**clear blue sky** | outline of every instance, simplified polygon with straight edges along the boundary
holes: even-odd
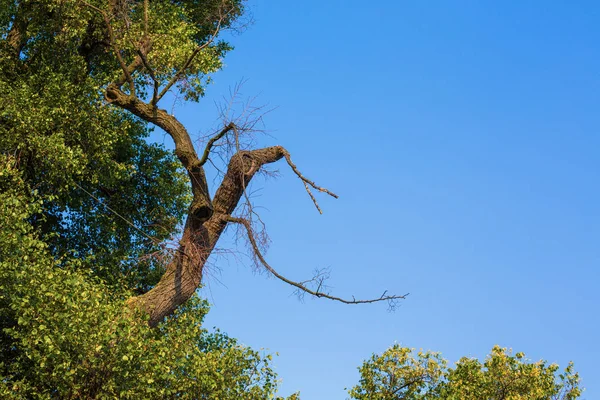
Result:
[[[411,294],[395,313],[388,313],[385,305],[347,306],[324,300],[297,301],[290,287],[263,274],[255,274],[244,260],[219,260],[202,293],[214,304],[206,324],[218,327],[247,345],[280,353],[275,362],[285,396],[300,389],[303,399],[346,399],[345,388],[358,382],[357,368],[365,358],[395,343],[438,351],[453,362],[464,355],[484,357],[495,344],[564,365],[573,360],[584,381],[586,399],[600,399],[600,297],[598,293],[600,257],[600,3],[593,1],[377,1],[331,0],[285,1],[249,0],[256,24],[232,40],[237,49],[226,57],[227,68],[217,75],[203,102],[174,109],[194,135],[215,124],[214,99],[220,99],[237,82],[247,78],[242,94],[278,108],[265,118],[270,135],[261,143],[285,145],[306,175],[341,195],[339,201],[319,196],[324,215],[316,212],[301,183],[281,162],[281,178],[267,181],[258,199],[273,242],[266,258],[290,279],[308,279],[315,268],[330,267],[333,294],[377,297],[383,290]]]

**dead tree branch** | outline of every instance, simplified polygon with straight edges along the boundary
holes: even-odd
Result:
[[[248,220],[234,217],[228,217],[226,221],[239,224],[245,227],[250,245],[255,255],[263,266],[274,276],[280,280],[302,291],[318,298],[325,298],[347,304],[362,304],[373,303],[383,301],[388,301],[390,308],[394,308],[395,302],[401,299],[405,299],[408,294],[402,295],[388,295],[386,290],[380,297],[372,299],[364,299],[364,300],[352,298],[351,300],[338,297],[319,291],[322,284],[322,281],[317,290],[312,290],[309,288],[302,282],[293,281],[280,274],[273,268],[269,264],[264,257],[260,250],[252,229],[251,225]]]
[[[189,75],[201,75],[203,70],[197,60],[207,52],[222,49],[215,42],[222,29],[230,27],[230,19],[236,16],[234,6],[224,0],[215,12],[211,11],[210,22],[202,31],[202,37],[192,36],[192,48],[173,64],[167,63],[168,75],[152,56],[152,37],[149,30],[149,0],[143,0],[143,34],[126,45],[121,42],[129,35],[121,35],[121,29],[130,29],[130,21],[124,11],[115,8],[116,2],[110,2],[109,10],[79,0],[86,7],[98,14],[97,19],[103,19],[105,24],[104,41],[108,41],[121,70],[112,82],[107,82],[105,97],[107,102],[163,129],[175,142],[175,154],[188,174],[192,197],[181,235],[175,244],[162,250],[160,265],[164,272],[158,283],[147,292],[129,299],[128,304],[148,312],[150,325],[155,326],[194,294],[202,282],[208,259],[214,252],[219,238],[229,224],[237,224],[240,233],[245,229],[251,251],[256,263],[278,279],[294,287],[299,293],[325,298],[347,304],[361,304],[387,301],[392,309],[396,301],[407,297],[383,293],[380,297],[371,299],[342,298],[330,295],[325,284],[326,274],[319,272],[309,281],[293,281],[280,274],[267,263],[261,245],[269,242],[255,223],[263,223],[253,209],[248,187],[253,177],[267,166],[284,158],[295,175],[300,179],[317,210],[323,213],[312,190],[337,198],[337,195],[304,176],[293,162],[289,153],[282,145],[256,149],[253,134],[258,133],[257,124],[262,121],[262,115],[255,119],[255,113],[265,111],[260,107],[254,107],[251,102],[245,103],[239,116],[231,109],[238,106],[234,98],[222,112],[223,121],[221,126],[205,139],[200,158],[185,126],[172,114],[158,107],[160,100],[176,85],[185,85]],[[205,164],[222,155],[227,167],[217,190],[212,199],[204,168]],[[151,99],[137,97],[135,89],[150,82],[145,75],[153,82],[153,93]],[[20,45],[18,37],[21,27],[15,26],[10,45],[17,51]],[[241,203],[243,197],[247,202]]]
[[[220,139],[232,130],[236,130],[237,129],[234,123],[231,122],[227,125],[216,135],[209,139],[207,143],[204,151],[202,156],[200,160],[200,165],[204,165],[207,161],[209,157],[212,148],[216,141]]]
[[[321,192],[325,193],[337,199],[339,197],[332,192],[324,188],[317,185],[312,181],[306,178],[298,169],[296,165],[292,162],[290,154],[284,148],[284,156],[288,164],[296,175],[301,179],[304,185],[306,190],[310,197],[320,214],[322,214],[322,211],[319,206],[315,198],[310,189],[312,187],[317,190]]]

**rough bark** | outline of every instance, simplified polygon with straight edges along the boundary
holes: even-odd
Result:
[[[187,219],[182,237],[176,255],[168,266],[166,272],[156,286],[148,292],[142,295],[131,299],[130,303],[140,307],[150,314],[150,324],[154,326],[192,296],[201,283],[204,269],[207,260],[223,232],[243,194],[244,189],[262,165],[277,161],[283,157],[285,150],[279,146],[251,151],[243,151],[236,154],[230,160],[228,170],[213,200],[214,211],[210,219],[202,222],[190,214]]]
[[[175,117],[156,107],[155,103],[146,104],[133,95],[125,93],[115,84],[109,86],[106,92],[106,98],[115,105],[127,110],[141,118],[162,128],[172,137],[175,143],[175,152],[182,164],[186,168],[191,183],[193,196],[179,246],[165,273],[155,287],[146,293],[128,300],[130,305],[141,309],[148,313],[150,326],[155,326],[167,316],[171,314],[191,297],[202,282],[204,266],[228,223],[240,224],[246,229],[252,250],[260,264],[275,277],[296,288],[299,292],[348,304],[360,304],[387,301],[392,310],[397,300],[404,299],[407,295],[388,295],[386,290],[380,297],[365,300],[353,298],[349,299],[333,296],[321,290],[325,277],[317,276],[308,281],[299,282],[287,278],[276,271],[267,263],[258,246],[249,220],[232,216],[253,176],[265,165],[284,158],[292,170],[303,183],[314,204],[320,212],[319,206],[310,188],[337,198],[335,194],[317,185],[300,173],[286,149],[280,146],[276,146],[247,151],[239,151],[230,158],[227,170],[212,200],[209,195],[207,182],[203,166],[214,142],[230,131],[237,132],[237,127],[232,123],[225,126],[223,130],[207,143],[201,160],[199,159],[187,130]],[[317,283],[317,289],[310,289],[308,283]]]
[[[173,116],[164,110],[146,103],[134,96],[126,94],[115,85],[110,85],[106,92],[106,97],[111,103],[127,110],[146,121],[150,122],[164,129],[172,138],[175,144],[175,152],[188,174],[192,188],[193,198],[189,213],[199,224],[210,218],[213,212],[213,207],[209,194],[204,169],[199,160],[190,137],[185,127]]]

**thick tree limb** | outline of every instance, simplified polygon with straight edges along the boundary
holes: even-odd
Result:
[[[228,223],[242,224],[247,230],[252,249],[263,266],[277,278],[295,287],[299,290],[317,297],[322,297],[348,304],[370,303],[384,301],[393,302],[406,296],[390,296],[385,293],[377,299],[359,300],[355,299],[349,300],[327,294],[318,289],[313,291],[302,283],[290,280],[281,275],[268,264],[261,253],[248,220],[234,217],[232,215],[252,178],[263,166],[285,158],[294,173],[300,178],[317,209],[321,211],[310,189],[312,188],[337,198],[334,193],[317,185],[303,175],[292,161],[289,152],[281,146],[276,146],[248,151],[239,151],[232,156],[229,162],[227,171],[213,199],[210,199],[203,165],[208,159],[215,142],[237,127],[232,123],[228,124],[216,135],[208,141],[201,159],[197,155],[187,130],[176,118],[153,104],[147,104],[131,94],[125,94],[116,84],[110,84],[106,91],[106,99],[113,104],[129,111],[135,115],[164,129],[175,141],[175,153],[187,171],[192,185],[193,198],[177,252],[167,267],[166,272],[155,287],[143,295],[131,298],[129,303],[146,311],[150,316],[150,324],[154,326],[191,297],[202,281],[203,270],[207,260]]]
[[[231,157],[228,166],[227,171],[212,201],[214,212],[213,217],[204,224],[208,231],[209,241],[213,247],[227,225],[227,218],[231,216],[243,195],[246,188],[255,174],[263,166],[277,161],[284,157],[284,148],[280,146],[275,146],[248,151],[242,151],[238,152]]]
[[[250,222],[247,220],[242,218],[228,217],[226,221],[239,224],[246,229],[248,239],[254,254],[267,271],[268,271],[278,279],[294,287],[301,291],[320,298],[325,298],[347,304],[360,304],[373,303],[382,301],[386,301],[390,302],[390,307],[393,307],[393,302],[401,299],[405,299],[407,295],[386,295],[387,291],[383,293],[380,297],[372,299],[358,300],[353,297],[351,300],[338,297],[319,291],[319,287],[317,290],[312,290],[300,282],[293,281],[280,274],[268,264],[261,251],[255,238]]]
[[[334,193],[317,185],[313,182],[304,177],[292,161],[289,153],[283,146],[274,146],[266,148],[248,151],[240,151],[233,156],[230,161],[227,172],[222,182],[213,199],[213,205],[216,213],[227,215],[231,215],[238,204],[244,189],[248,184],[254,173],[264,165],[275,162],[284,157],[295,174],[305,183],[335,198],[339,198]],[[314,202],[314,198],[307,187],[307,189]],[[249,170],[254,172],[248,175]]]
[[[150,324],[154,326],[166,316],[171,314],[176,308],[192,296],[201,283],[204,267],[227,223],[227,218],[233,211],[242,195],[244,186],[250,181],[259,167],[251,167],[276,161],[283,157],[283,148],[277,146],[269,148],[239,153],[231,158],[226,176],[217,192],[214,212],[209,220],[201,224],[192,215],[188,216],[176,255],[167,267],[167,271],[155,287],[143,295],[130,299],[129,303],[133,306],[143,309],[150,314]]]
[[[178,307],[186,302],[195,292],[200,285],[202,280],[204,267],[209,256],[213,249],[208,241],[206,229],[194,223],[193,217],[188,216],[185,226],[183,235],[179,243],[179,247],[160,280],[152,289],[143,295],[130,298],[128,302],[132,307],[139,308],[149,313],[149,324],[154,327],[167,316],[172,314]]]
[[[208,231],[203,225],[213,214],[213,206],[209,195],[205,172],[196,153],[191,139],[186,129],[176,118],[165,111],[142,101],[133,95],[129,95],[123,92],[113,83],[107,89],[105,94],[108,101],[117,106],[127,110],[135,115],[164,129],[172,138],[175,144],[175,152],[183,166],[187,171],[191,184],[193,197],[177,252],[168,265],[165,272],[156,286],[143,295],[131,298],[129,302],[132,306],[145,310],[150,316],[149,324],[154,326],[192,296],[201,283],[204,266],[208,257],[212,251],[215,243],[210,243]]]
[[[241,151],[233,155],[230,160],[227,171],[212,201],[213,211],[212,216],[205,223],[200,223],[190,215],[186,222],[183,234],[177,254],[167,267],[167,271],[155,287],[143,295],[131,299],[130,303],[147,311],[150,315],[150,323],[154,325],[171,313],[181,304],[191,296],[201,283],[204,267],[208,258],[228,223],[234,221],[232,214],[238,205],[245,189],[253,177],[264,165],[272,163],[286,157],[287,151],[281,145],[248,151]],[[137,110],[133,113],[140,113],[150,105],[130,104],[122,104],[130,109]],[[333,297],[315,291],[320,297]],[[133,99],[125,95],[131,101],[135,102],[140,100]],[[377,301],[389,299],[385,297]],[[296,167],[295,173],[300,174]],[[127,100],[122,99],[118,102]]]
[[[113,104],[129,111],[135,115],[164,129],[172,138],[175,144],[175,153],[188,173],[192,187],[193,199],[189,214],[193,215],[198,223],[202,223],[210,218],[213,212],[213,207],[209,196],[208,187],[204,170],[197,155],[190,137],[185,127],[173,116],[164,110],[144,102],[134,96],[126,94],[114,85],[109,85],[106,91],[106,99]]]

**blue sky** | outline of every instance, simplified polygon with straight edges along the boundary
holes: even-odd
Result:
[[[214,102],[245,78],[242,94],[277,108],[266,116],[267,135],[259,143],[285,145],[304,174],[340,195],[339,201],[319,196],[324,216],[315,211],[300,181],[281,163],[281,178],[255,184],[263,189],[256,200],[273,241],[267,257],[273,266],[292,279],[308,279],[316,268],[331,268],[332,294],[362,297],[378,296],[383,290],[410,295],[393,314],[383,305],[347,306],[324,300],[297,301],[292,288],[252,269],[244,259],[217,260],[202,292],[214,304],[206,324],[218,327],[247,345],[280,353],[274,362],[282,379],[281,394],[300,391],[304,399],[346,399],[345,389],[358,381],[357,367],[369,356],[397,342],[407,346],[438,351],[453,362],[464,355],[483,358],[495,344],[564,365],[573,360],[584,381],[586,399],[600,398],[600,346],[600,298],[596,292],[600,279],[600,112],[600,3],[589,1],[379,1],[329,0],[296,2],[249,0],[255,23],[231,42],[236,46],[200,104],[177,106],[175,112],[196,136],[215,124]]]

